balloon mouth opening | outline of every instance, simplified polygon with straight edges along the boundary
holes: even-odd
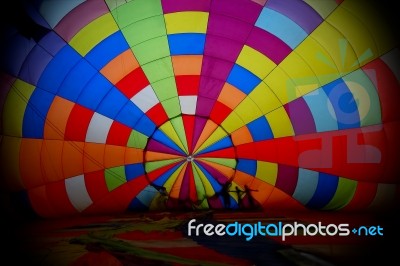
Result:
[[[189,162],[193,162],[195,158],[193,155],[190,155],[186,157],[186,161]]]

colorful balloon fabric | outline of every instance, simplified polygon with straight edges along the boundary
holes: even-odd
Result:
[[[399,198],[399,148],[400,56],[396,34],[374,1],[258,0],[89,0],[28,2],[18,7],[20,18],[8,26],[2,37],[1,88],[1,172],[5,189],[26,195],[34,211],[42,217],[115,212],[130,210],[248,208],[251,201],[266,210],[276,208],[296,210],[365,210],[388,207]],[[159,191],[163,187],[167,190],[165,198]]]

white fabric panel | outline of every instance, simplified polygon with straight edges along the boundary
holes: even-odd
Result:
[[[154,106],[159,103],[159,101],[151,86],[151,85],[146,86],[146,87],[131,98],[131,101],[139,108],[145,113],[146,112]]]
[[[93,202],[90,197],[86,188],[84,179],[84,175],[80,175],[78,176],[72,177],[65,180],[66,189],[68,197],[72,205],[80,212],[81,212],[93,203]]]
[[[389,67],[395,75],[398,81],[400,82],[400,63],[399,65],[400,59],[400,50],[398,49],[393,49],[393,50],[386,54],[381,57],[381,58]]]
[[[197,96],[179,96],[180,103],[181,107],[182,114],[185,114],[194,115],[196,111],[197,100]]]
[[[89,142],[102,143],[106,143],[106,140],[111,126],[113,122],[113,120],[98,113],[94,113],[90,122],[86,136],[86,141]]]

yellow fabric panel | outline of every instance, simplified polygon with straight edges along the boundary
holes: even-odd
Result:
[[[287,83],[287,92],[290,94],[289,99],[291,94],[296,95],[300,95],[301,96],[314,90],[319,88],[320,86],[319,82],[317,78],[312,70],[306,61],[294,52],[290,56],[286,58],[280,63],[280,67],[291,79],[292,83]],[[291,87],[292,84],[295,87]]]
[[[13,84],[6,98],[3,109],[3,129],[4,135],[22,137],[22,128],[24,115],[26,108],[28,102],[35,88],[34,86],[25,82],[21,80],[17,79]]]
[[[175,182],[179,179],[180,176],[184,176],[183,175],[185,171],[182,170],[186,170],[187,164],[182,164],[176,169],[166,181],[163,185],[170,194],[171,197],[173,195],[171,195],[173,188],[175,189],[173,190],[178,190],[173,193],[174,196],[178,196],[179,198],[179,191],[178,186],[174,187]],[[179,184],[179,188],[181,185],[182,184]]]
[[[219,140],[223,138],[227,135],[225,131],[219,127],[217,127],[212,133],[202,144],[199,148],[199,152],[200,151],[203,149],[204,149],[213,144]]]
[[[24,187],[20,176],[19,163],[19,152],[21,143],[21,139],[13,137],[6,136],[2,136],[0,143],[0,167],[2,176],[0,186],[1,186],[12,191],[18,190]]]
[[[196,164],[190,164],[193,166],[193,170],[194,174],[197,174],[202,182],[205,192],[206,197],[210,197],[214,195],[215,193],[215,192],[211,184],[208,179],[204,174],[198,167]]]
[[[358,68],[358,62],[357,57],[354,51],[345,38],[345,36],[337,29],[327,22],[323,22],[311,35],[317,42],[321,44],[329,54],[332,62],[337,68],[342,76]]]
[[[264,81],[267,85],[279,99],[279,100],[283,105],[301,96],[300,92],[296,91],[296,87],[291,78],[279,67],[277,67],[268,75]]]
[[[342,43],[350,48],[348,49],[354,49],[358,59],[353,63],[359,65],[359,64],[363,65],[368,62],[379,56],[379,52],[374,38],[365,26],[359,19],[342,7],[339,7],[332,15],[328,17],[327,21],[340,31],[345,37],[347,43]]]
[[[247,124],[263,115],[261,111],[251,98],[247,97],[238,105],[234,111],[240,116],[243,121]]]
[[[261,111],[264,114],[268,113],[273,110],[281,106],[283,106],[277,97],[267,85],[263,82],[261,82],[248,96],[258,107]]]
[[[270,126],[274,136],[274,138],[276,138],[288,136],[293,136],[294,132],[290,119],[287,114],[284,108],[282,107],[281,107],[265,115],[266,118]]]
[[[163,124],[160,128],[162,132],[163,132],[172,140],[184,151],[188,150],[187,149],[184,144],[183,144],[176,131],[171,122],[171,121],[166,122],[168,123]]]
[[[329,51],[329,47],[324,47],[313,38],[309,36],[294,50],[304,61],[308,62],[308,64],[312,69],[315,74],[321,85],[324,85],[341,77],[338,68]],[[290,57],[293,53],[292,53],[287,56]],[[340,55],[339,60],[340,62]]]
[[[186,12],[179,12],[166,14],[164,15],[166,24],[167,34],[186,33],[205,33],[207,28],[208,16],[208,12],[201,12],[190,11]]]
[[[349,11],[349,13],[356,17],[357,21],[358,19],[364,28],[365,27],[373,38],[374,42],[375,42],[378,49],[378,55],[374,55],[374,57],[378,57],[388,52],[392,49],[398,45],[398,27],[390,24],[391,20],[385,19],[385,12],[379,12],[384,4],[382,1],[362,1],[362,5],[359,1],[344,1],[340,6],[340,8],[343,8]],[[353,27],[353,25],[345,25],[348,27]]]
[[[78,53],[84,56],[94,47],[100,42],[118,30],[118,27],[110,13],[107,13],[94,20],[86,26],[79,31],[70,41],[70,45],[78,51]]]
[[[208,160],[204,160],[200,158],[196,160],[203,162],[202,163],[209,166],[216,170],[228,178],[228,179],[233,176],[235,170],[230,167],[225,166],[214,162],[212,162]]]
[[[228,117],[222,122],[221,126],[229,133],[231,133],[236,130],[240,128],[245,125],[245,124],[241,118],[239,117],[235,111],[232,111]]]
[[[260,161],[257,161],[257,168],[256,177],[259,179],[272,185],[275,185],[278,173],[278,166],[276,163],[272,163]]]
[[[326,18],[338,5],[335,0],[322,0],[324,1],[318,0],[304,0],[304,2],[305,2],[313,8],[322,18]]]
[[[261,79],[265,78],[276,66],[276,64],[267,57],[258,51],[246,45],[245,45],[240,53],[236,63],[245,68],[257,76]]]

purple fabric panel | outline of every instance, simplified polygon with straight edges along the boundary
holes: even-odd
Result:
[[[233,63],[235,62],[244,44],[233,40],[213,35],[207,33],[204,55],[210,56],[232,62]]]
[[[293,126],[296,135],[300,135],[305,134],[314,133],[316,132],[316,128],[312,114],[306,103],[303,98],[299,98],[285,105],[285,109],[289,116]]]
[[[294,192],[297,184],[298,174],[298,168],[290,166],[280,164],[278,167],[278,174],[275,186],[280,189],[284,192],[291,196]]]
[[[278,64],[292,51],[290,47],[285,43],[281,40],[272,34],[258,27],[254,27],[247,41],[247,45],[257,50],[262,53],[270,59],[275,63]]]
[[[212,13],[216,13],[228,16],[242,20],[247,22],[253,25],[256,21],[262,9],[262,6],[254,2],[246,0],[215,0],[217,1],[212,1],[211,10]]]
[[[72,39],[75,34],[81,29],[97,18],[109,12],[108,8],[105,3],[106,2],[94,0],[90,0],[81,4],[69,13],[59,22],[55,28],[55,30],[62,38],[68,42]]]
[[[217,99],[225,82],[222,80],[212,78],[205,76],[200,80],[201,91],[200,89],[199,94],[200,96],[204,96],[211,99]]]
[[[182,154],[178,152],[171,148],[170,148],[159,142],[154,140],[155,139],[151,139],[148,143],[146,149],[146,150],[153,151],[157,152],[170,154],[177,155],[182,155]]]
[[[53,58],[48,52],[38,45],[36,45],[31,51],[24,62],[19,73],[19,77],[23,80],[31,84],[36,85],[43,71],[47,65]]]
[[[323,20],[320,16],[314,9],[304,2],[300,0],[284,0],[286,1],[278,0],[269,0],[266,5],[267,7],[276,11],[283,14],[303,28],[307,33],[311,33]]]
[[[203,78],[210,77],[224,81],[225,81],[229,74],[233,66],[233,63],[227,61],[212,57],[207,56],[203,56],[202,68],[201,75],[201,81]],[[200,88],[199,93],[200,95],[203,89],[202,87],[202,83],[200,80]],[[219,93],[219,92],[222,87],[220,89],[215,93]]]
[[[213,197],[208,198],[208,203],[210,208],[213,209],[220,209],[224,207],[223,203],[222,203],[220,198],[222,197],[213,196]]]
[[[12,84],[15,82],[16,78],[7,74],[3,72],[0,72],[0,106],[3,108],[0,108],[0,117],[3,117],[3,113],[2,115],[4,105],[7,98],[7,96],[12,87]],[[4,132],[3,129],[3,123],[0,123],[0,132]]]
[[[207,35],[208,34],[219,36],[235,40],[241,43],[244,43],[253,28],[253,24],[250,24],[234,18],[215,14],[212,14],[209,19],[207,31]]]
[[[215,100],[200,96],[198,96],[197,104],[196,109],[196,115],[208,117],[211,112],[215,102]]]
[[[39,41],[39,45],[41,46],[49,53],[54,57],[66,44],[66,42],[58,36],[55,32],[51,31]]]
[[[184,11],[203,11],[207,12],[209,10],[210,6],[210,1],[212,0],[197,0],[193,1],[183,0],[162,0],[162,6],[164,14],[166,13],[170,13]]]
[[[188,168],[192,166],[189,164],[187,164],[182,182],[180,189],[179,198],[182,199],[189,199],[190,196],[189,195],[190,177]]]
[[[200,117],[196,115],[195,118],[194,124],[193,137],[192,141],[193,145],[191,146],[195,147],[202,132],[207,121],[205,118],[201,117]]]
[[[197,161],[196,162],[200,165],[216,180],[217,180],[218,183],[223,184],[227,182],[228,181],[226,176],[225,176],[221,173],[212,167],[204,163]]]

